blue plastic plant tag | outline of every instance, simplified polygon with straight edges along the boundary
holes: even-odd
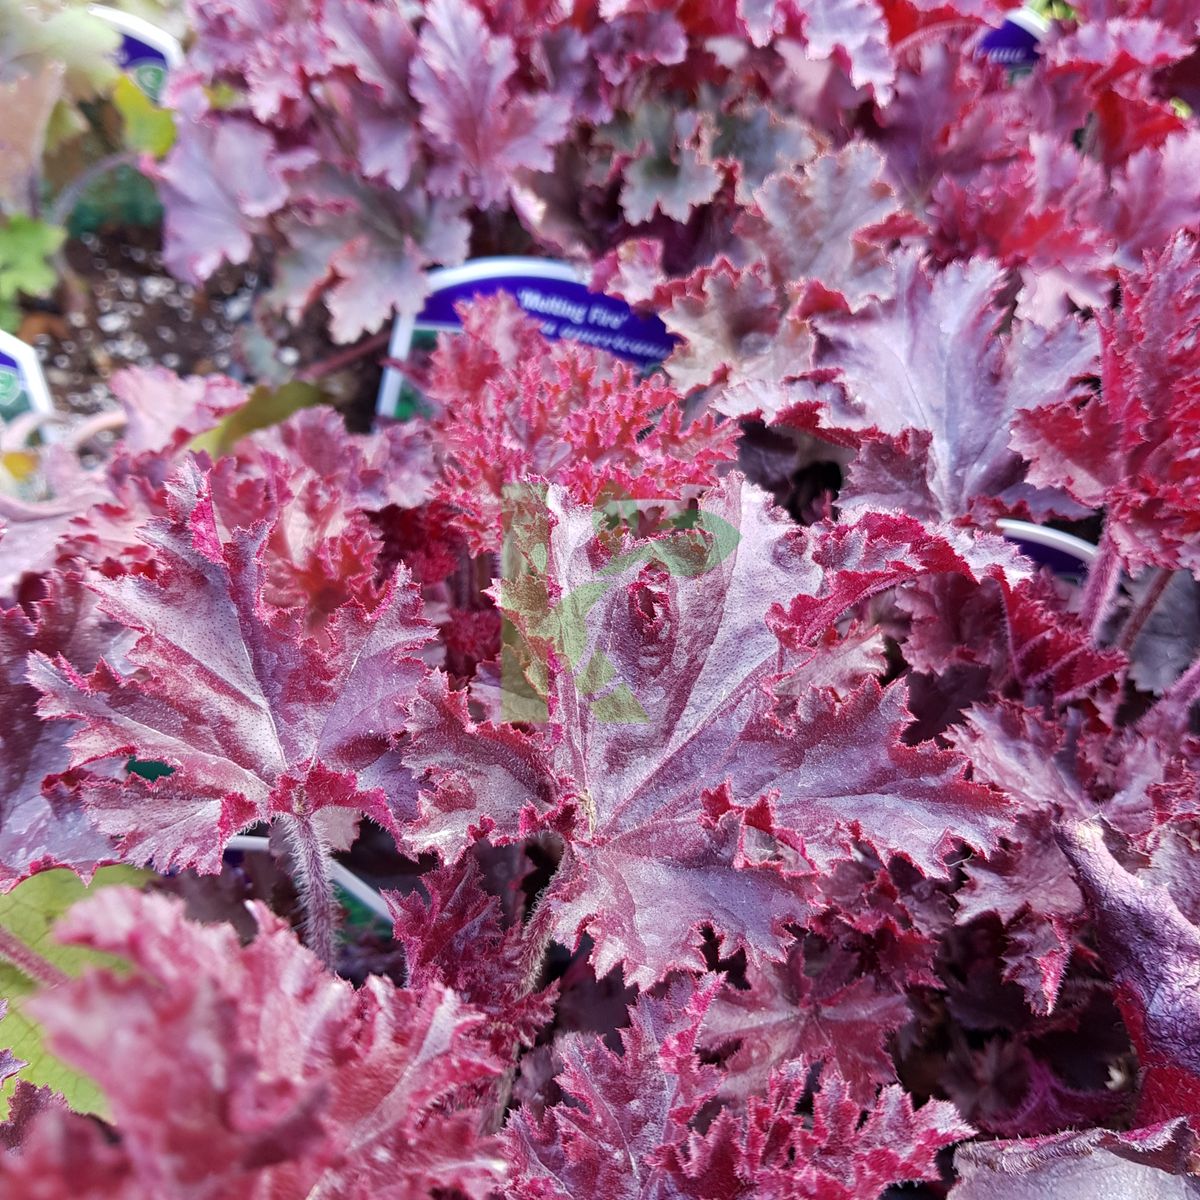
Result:
[[[1020,521],[1004,519],[997,523],[1000,530],[1009,540],[1015,543],[1024,555],[1040,566],[1045,566],[1064,579],[1078,581],[1084,577],[1097,551],[1095,546],[1073,535],[1051,528]]]
[[[164,88],[168,71],[183,61],[182,47],[175,38],[145,20],[119,10],[100,5],[90,5],[89,12],[113,27],[122,37],[116,60],[121,70],[130,76],[144,94],[157,104]]]
[[[1037,61],[1040,55],[1040,43],[1049,29],[1049,23],[1039,14],[1028,8],[1023,8],[1010,14],[1000,27],[989,32],[979,43],[978,53],[992,62],[1014,69],[1031,68]]]
[[[33,410],[52,413],[53,407],[41,366],[32,347],[11,335],[0,331],[0,420],[7,422],[20,415]]]
[[[1064,576],[1074,576],[1086,571],[1087,563],[1065,551],[1018,538],[1013,540],[1024,555],[1039,565],[1047,567],[1056,574]]]
[[[394,360],[407,361],[414,351],[430,348],[437,333],[462,329],[454,306],[463,301],[502,292],[510,293],[525,312],[539,321],[543,334],[552,339],[572,340],[606,350],[644,370],[664,360],[674,348],[675,340],[657,316],[637,314],[625,302],[588,289],[570,264],[534,258],[501,257],[472,260],[462,266],[430,272],[431,291],[424,308],[416,317],[397,317],[388,354]],[[415,393],[402,370],[391,366],[384,372],[376,410],[386,417],[410,416]]]

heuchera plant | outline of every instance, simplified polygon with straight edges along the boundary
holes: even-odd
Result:
[[[107,1104],[98,1116],[24,1077],[20,1054],[0,1056],[10,1098],[0,1192],[39,1199],[572,1200],[582,1194],[643,1200],[1171,1198],[1200,1194],[1200,277],[1200,133],[1193,127],[1198,15],[1186,0],[1084,0],[1052,27],[1031,70],[1014,74],[980,54],[1004,0],[830,0],[641,4],[220,0],[194,4],[188,65],[171,83],[180,140],[158,171],[174,269],[196,279],[254,252],[272,271],[267,301],[293,317],[323,304],[335,339],[351,341],[422,304],[425,268],[492,251],[556,253],[590,267],[595,285],[659,313],[679,340],[663,370],[644,379],[595,349],[549,341],[503,296],[463,307],[464,332],[435,351],[420,416],[358,435],[327,407],[239,437],[252,394],[232,379],[129,370],[112,380],[123,437],[98,450],[89,424],[47,445],[25,496],[0,495],[0,890],[52,868],[150,867],[147,886],[99,889],[56,926],[79,972],[0,928],[0,957],[42,988],[20,1006],[58,1060],[96,1081]],[[1063,524],[1097,544],[1081,581],[1051,575],[997,532],[1001,517]],[[371,925],[343,890],[348,867],[387,925]]]

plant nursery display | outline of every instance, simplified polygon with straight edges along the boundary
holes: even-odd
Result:
[[[0,1003],[0,1196],[23,1200],[1075,1200],[1200,1197],[1200,127],[1200,11],[1191,0],[1081,0],[1016,8],[1007,0],[219,0],[102,6],[0,1]]]

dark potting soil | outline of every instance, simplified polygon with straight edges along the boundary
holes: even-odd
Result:
[[[108,380],[123,367],[165,366],[183,376],[219,372],[248,383],[283,384],[308,367],[346,350],[331,343],[325,331],[326,316],[318,306],[297,328],[259,314],[269,328],[261,327],[254,318],[254,299],[266,281],[257,265],[224,266],[201,288],[175,279],[164,267],[157,229],[127,227],[86,234],[67,243],[64,254],[69,271],[53,300],[29,308],[18,334],[37,349],[55,405],[68,413],[91,415],[114,407]],[[343,409],[352,428],[368,428],[381,373],[381,350],[320,377],[319,384],[327,400]]]
[[[242,375],[235,360],[235,330],[247,311],[257,281],[255,271],[224,267],[206,288],[199,289],[174,279],[165,271],[153,231],[134,229],[108,235],[88,234],[67,244],[65,255],[69,272],[53,302],[27,315],[19,333],[36,348],[57,406],[75,414],[93,414],[112,406],[107,380],[123,367],[161,365],[183,374],[220,372]]]

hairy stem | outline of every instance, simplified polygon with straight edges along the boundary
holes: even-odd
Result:
[[[522,957],[523,975],[522,996],[530,994],[541,980],[551,940],[551,922],[548,905],[539,902],[525,926],[522,939]],[[514,1049],[512,1062],[494,1084],[492,1101],[485,1113],[481,1131],[486,1134],[496,1133],[502,1128],[511,1098],[518,1066],[519,1052],[519,1047]]]
[[[298,373],[297,378],[303,382],[312,382],[355,362],[387,344],[391,336],[391,327],[367,338],[346,349],[310,364]]]
[[[330,868],[331,860],[310,818],[306,816],[291,816],[284,819],[283,826],[287,844],[293,860],[293,879],[305,912],[304,941],[326,966],[333,968],[338,916]]]
[[[0,926],[0,957],[15,967],[30,980],[44,986],[52,987],[67,981],[69,977],[56,966],[45,959],[8,930]]]
[[[1189,667],[1161,698],[1159,704],[1168,711],[1176,712],[1181,720],[1185,720],[1192,706],[1200,700],[1200,656]]]
[[[551,940],[552,925],[549,907],[543,902],[539,901],[524,928],[522,942],[522,965],[524,969],[522,994],[526,995],[533,991],[541,980]]]
[[[892,53],[898,60],[929,43],[952,36],[957,33],[968,34],[974,32],[977,27],[974,23],[964,20],[941,22],[927,26],[903,38],[892,47]]]
[[[1118,586],[1121,572],[1120,558],[1112,538],[1106,530],[1101,538],[1097,555],[1090,565],[1083,594],[1080,619],[1093,641],[1098,641]]]
[[[1130,652],[1144,626],[1170,582],[1173,573],[1165,568],[1156,568],[1142,594],[1126,620],[1115,647],[1124,652]]]

